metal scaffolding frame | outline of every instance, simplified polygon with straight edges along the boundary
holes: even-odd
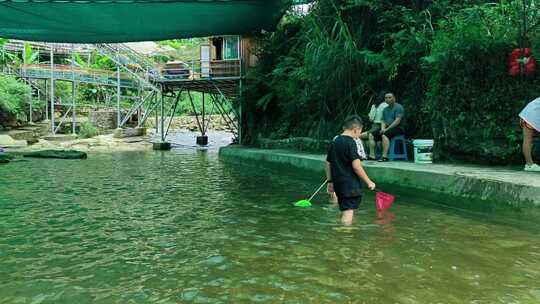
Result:
[[[76,133],[76,91],[79,83],[86,83],[116,87],[117,128],[123,128],[135,113],[138,118],[138,127],[142,127],[153,112],[156,117],[156,131],[159,135],[161,143],[165,142],[182,96],[186,92],[201,134],[205,137],[208,127],[206,97],[210,96],[211,109],[217,109],[225,121],[227,127],[234,135],[236,139],[241,140],[241,108],[231,116],[227,104],[233,109],[231,99],[240,96],[241,92],[243,71],[241,59],[227,63],[226,68],[236,69],[239,74],[218,71],[208,75],[202,74],[202,64],[193,62],[191,66],[191,76],[187,78],[161,75],[153,63],[124,44],[98,44],[94,45],[82,44],[31,43],[39,51],[49,51],[50,62],[48,66],[27,64],[25,42],[16,41],[7,45],[10,51],[22,51],[24,60],[22,68],[9,68],[7,72],[22,79],[34,88],[38,95],[45,98],[46,119],[50,119],[51,133],[56,134],[71,112],[72,124],[72,132]],[[82,69],[75,66],[75,52],[89,54],[94,50],[116,63],[116,72]],[[71,83],[72,94],[70,103],[64,103],[55,96],[55,81],[66,81]],[[139,95],[123,117],[121,108],[122,88],[137,89]],[[192,98],[192,92],[202,93],[203,99],[202,113],[198,113]],[[61,56],[71,56],[70,67],[54,63],[56,51]],[[68,107],[58,122],[55,118],[55,107]],[[166,111],[164,97],[172,97],[173,101],[170,108]],[[29,116],[32,122],[33,105],[30,105],[31,109]],[[44,81],[44,86],[40,87],[39,80]]]
[[[26,41],[11,41],[4,46],[6,50],[13,52],[22,52],[23,62],[22,67],[8,67],[1,72],[5,74],[11,74],[23,80],[34,89],[39,97],[45,96],[45,106],[46,120],[50,122],[50,132],[55,135],[71,113],[72,133],[76,133],[76,90],[79,82],[98,85],[116,87],[117,100],[116,104],[117,118],[117,127],[124,126],[130,116],[122,118],[121,99],[121,88],[128,88],[137,89],[142,96],[149,88],[155,91],[155,86],[129,69],[118,60],[119,55],[112,59],[109,53],[98,48],[106,48],[105,44],[100,46],[50,43],[30,43],[33,49],[39,52],[48,51],[50,60],[49,65],[29,65],[26,61]],[[75,52],[89,54],[93,49],[117,63],[117,69],[113,79],[108,71],[83,69],[75,67]],[[66,81],[71,83],[71,99],[69,103],[62,102],[55,94],[55,81]],[[55,64],[55,56],[57,52],[62,56],[71,58],[69,67],[62,65]],[[62,117],[57,122],[54,114],[57,107],[67,107]],[[29,121],[32,122],[33,103],[30,101]],[[42,88],[39,84],[39,80],[43,80],[45,84]],[[140,109],[136,109],[139,116]],[[127,72],[121,73],[121,69]]]
[[[206,96],[210,97],[209,103],[212,109],[216,109],[225,122],[227,128],[234,136],[240,142],[240,132],[241,127],[239,122],[240,112],[234,111],[231,99],[239,97],[241,90],[241,76],[234,78],[230,78],[225,80],[221,79],[187,80],[179,80],[175,81],[167,80],[162,82],[163,92],[170,93],[174,100],[167,112],[161,116],[156,125],[162,126],[167,126],[160,133],[161,140],[165,141],[170,129],[170,126],[175,116],[178,105],[183,99],[181,94],[185,93],[185,96],[195,116],[198,128],[202,136],[206,136],[208,128],[207,102]],[[197,92],[202,94],[202,110],[198,111],[193,100],[192,92]],[[227,109],[229,108],[233,110],[233,116]]]

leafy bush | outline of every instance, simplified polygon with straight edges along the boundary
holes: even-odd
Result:
[[[25,114],[24,112],[28,105],[28,103],[31,99],[31,90],[29,86],[25,84],[20,82],[13,77],[9,76],[0,76],[0,111],[4,114],[1,116],[5,116],[14,118],[18,118]]]
[[[521,136],[518,114],[527,102],[537,97],[540,90],[540,76],[511,78],[507,72],[507,59],[512,48],[519,47],[516,43],[519,39],[517,29],[519,25],[512,26],[512,21],[509,17],[515,8],[507,4],[475,6],[455,12],[446,21],[441,21],[439,30],[433,42],[430,55],[425,57],[426,74],[430,76],[424,107],[427,119],[431,122],[433,135],[437,142],[436,150],[443,158],[454,158],[478,162],[496,164],[505,164],[509,162],[519,162],[521,157],[520,150]],[[540,41],[531,41],[535,48]]]
[[[98,135],[99,133],[97,127],[92,124],[88,122],[84,122],[80,124],[80,128],[79,135],[81,138],[90,138]]]
[[[276,32],[262,38],[258,66],[248,72],[242,98],[234,105],[243,109],[243,143],[257,144],[259,138],[280,139],[303,137],[325,140],[340,132],[340,123],[345,116],[355,113],[364,117],[381,91],[388,90],[394,92],[407,111],[407,137],[412,138],[435,138],[437,157],[495,164],[504,164],[522,161],[519,151],[521,138],[517,115],[526,103],[536,97],[540,89],[540,76],[511,78],[507,73],[507,58],[513,47],[533,47],[533,54],[540,54],[539,14],[532,5],[524,16],[522,1],[505,1],[494,3],[470,0],[452,1],[448,0],[418,1],[383,0],[319,0],[308,16],[302,18],[289,15]],[[524,28],[523,15],[529,27]]]
[[[177,107],[176,115],[194,115],[193,106],[194,106],[197,113],[198,114],[202,113],[202,93],[196,92],[192,92],[191,95],[192,95],[193,107],[191,103],[189,97],[187,93],[183,93],[180,101]],[[220,113],[217,107],[213,102],[210,96],[206,93],[205,100],[205,114],[218,114]],[[168,109],[172,106],[173,100],[168,98],[165,101],[165,105]],[[224,110],[229,112],[232,110],[228,103],[224,103]]]

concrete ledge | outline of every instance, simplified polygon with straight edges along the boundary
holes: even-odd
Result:
[[[428,191],[432,193],[443,194],[458,197],[477,199],[483,201],[489,201],[498,202],[517,207],[540,207],[540,173],[522,171],[518,169],[514,170],[502,167],[488,167],[461,165],[432,164],[422,165],[406,162],[394,162],[380,163],[366,160],[363,165],[369,175],[376,183],[396,185],[407,188]],[[279,150],[270,150],[247,148],[236,146],[229,146],[220,149],[220,157],[225,160],[246,160],[259,161],[315,171],[323,174],[324,170],[325,155]]]

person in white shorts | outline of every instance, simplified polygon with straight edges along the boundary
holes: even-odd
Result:
[[[540,97],[527,104],[523,110],[519,113],[520,121],[520,125],[523,131],[523,141],[522,150],[526,163],[524,169],[525,171],[529,171],[540,172],[540,166],[533,161],[532,154],[533,140],[534,136],[539,134],[540,130]]]

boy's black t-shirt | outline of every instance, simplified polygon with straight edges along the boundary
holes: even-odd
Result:
[[[360,159],[356,143],[352,137],[343,135],[340,135],[334,139],[330,145],[326,160],[331,164],[332,181],[334,185],[334,189],[338,198],[353,197],[361,196],[361,181],[357,174],[353,171],[352,162],[356,159]]]

